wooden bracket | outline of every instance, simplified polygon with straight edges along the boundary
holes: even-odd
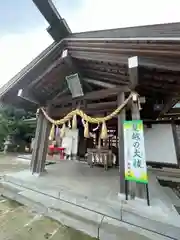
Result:
[[[128,58],[128,64],[129,72],[130,88],[133,90],[137,87],[138,83],[138,58],[137,56],[133,56],[133,57]]]

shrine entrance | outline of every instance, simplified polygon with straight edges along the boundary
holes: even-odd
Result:
[[[28,71],[23,70],[9,83],[1,89],[0,98],[2,102],[22,108],[33,111],[37,111],[37,126],[30,170],[33,175],[41,176],[46,172],[45,163],[49,145],[55,140],[59,148],[63,143],[67,155],[71,155],[75,159],[83,157],[96,172],[96,163],[102,163],[106,171],[111,167],[117,167],[119,174],[119,193],[125,195],[126,186],[125,181],[125,160],[124,129],[123,125],[125,120],[141,120],[145,122],[156,121],[161,121],[165,118],[172,122],[168,114],[172,107],[177,102],[180,88],[178,79],[179,73],[179,61],[177,56],[180,56],[177,40],[169,40],[169,29],[178,25],[163,25],[164,38],[158,41],[158,37],[162,35],[160,30],[154,31],[152,26],[144,27],[143,33],[146,37],[142,39],[142,27],[135,28],[138,34],[134,39],[134,28],[107,30],[78,34],[68,34],[59,42],[55,42],[50,46],[27,67]],[[128,188],[132,198],[146,198],[144,184],[129,181]],[[156,38],[146,39],[151,31]],[[72,131],[77,132],[78,128],[78,139],[72,135]],[[55,138],[60,134],[62,139],[58,142]]]

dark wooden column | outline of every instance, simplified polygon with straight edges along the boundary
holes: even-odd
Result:
[[[44,117],[43,119],[42,126],[41,138],[40,143],[39,150],[38,161],[37,168],[37,172],[40,173],[44,172],[45,168],[46,156],[47,156],[48,144],[49,139],[50,125],[49,121]],[[47,109],[48,114],[50,113],[49,109]]]
[[[32,157],[31,165],[31,169],[33,174],[35,173],[40,175],[42,173],[45,171],[45,164],[48,146],[48,140],[50,128],[50,124],[41,112],[40,113],[38,117],[36,132],[35,136],[35,140]],[[50,113],[50,109],[49,106],[46,110],[48,114]]]
[[[37,161],[38,157],[38,151],[39,147],[42,128],[43,116],[44,115],[40,112],[38,116],[37,121],[35,136],[33,147],[32,158],[30,166],[32,171],[32,173],[36,172]]]
[[[179,124],[176,124],[176,123],[173,119],[171,123],[172,128],[173,138],[174,138],[174,142],[176,153],[177,161],[179,169],[180,167],[180,128]]]
[[[118,145],[119,155],[119,162],[120,180],[120,193],[124,194],[125,192],[125,171],[124,154],[124,136],[123,127],[123,123],[125,119],[125,110],[122,110],[118,116],[118,135],[119,141]],[[119,93],[117,101],[118,101],[118,106],[122,104],[124,102],[125,96],[124,97],[124,92],[120,92],[122,93]]]

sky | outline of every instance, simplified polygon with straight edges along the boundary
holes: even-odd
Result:
[[[172,22],[180,22],[180,16],[179,12],[180,6],[180,0],[153,0],[149,1],[141,0],[53,0],[53,1],[61,16],[65,18],[72,32],[79,32],[83,31],[103,29],[123,27]],[[0,87],[4,84],[17,73],[50,44],[54,41],[52,39],[46,31],[48,24],[34,4],[31,0],[0,0]]]

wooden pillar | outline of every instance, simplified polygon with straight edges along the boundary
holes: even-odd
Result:
[[[48,120],[44,117],[43,119],[42,128],[41,138],[39,148],[38,162],[37,167],[37,172],[40,173],[44,172],[45,170],[45,165],[47,153],[48,148],[49,136],[50,128],[50,124]]]
[[[131,90],[135,90],[139,83],[138,72],[138,56],[133,56],[128,59],[128,66],[129,74],[130,86]],[[145,185],[143,184],[133,182],[129,182],[129,192],[132,199],[136,198],[134,197],[136,196],[140,198],[144,198],[145,194]],[[131,111],[132,113],[132,120],[136,120],[140,119],[140,115],[138,103],[137,98],[136,101],[132,101]]]
[[[36,128],[35,137],[33,147],[32,158],[30,166],[32,173],[36,172],[37,161],[38,157],[38,152],[40,141],[42,128],[43,116],[42,112],[41,111],[38,116]]]
[[[139,198],[145,199],[146,197],[146,193],[145,184],[141,183],[139,183],[131,182],[130,187],[130,191],[131,195],[134,195]],[[140,119],[140,115],[139,106],[137,101],[132,101],[131,112],[132,116],[132,120],[138,120]]]
[[[125,110],[122,110],[118,116],[118,135],[119,141],[118,145],[119,155],[119,162],[120,180],[120,193],[125,194],[125,170],[124,153],[124,136],[123,127],[123,123],[125,119]],[[123,103],[125,99],[124,92],[121,92],[118,96],[118,106],[122,104]]]
[[[48,146],[48,139],[50,128],[50,124],[44,116],[42,112],[41,111],[38,117],[36,132],[35,137],[35,142],[33,150],[31,165],[32,174],[33,173],[40,174],[45,171],[45,164]],[[50,113],[49,108],[46,109],[46,110],[48,114]]]

